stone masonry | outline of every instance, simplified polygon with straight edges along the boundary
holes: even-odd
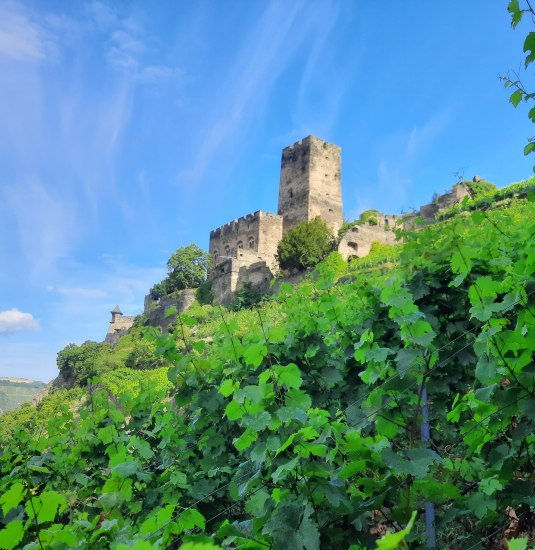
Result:
[[[212,266],[209,277],[217,304],[227,304],[231,302],[234,294],[244,283],[249,282],[256,288],[266,291],[278,268],[277,247],[284,233],[304,221],[309,221],[318,216],[324,219],[335,235],[343,222],[341,194],[341,147],[312,136],[308,137],[284,149],[282,153],[279,195],[278,214],[266,213],[260,210],[237,219],[212,231],[210,235],[209,249],[212,260]]]
[[[105,339],[105,342],[114,344],[124,335],[129,331],[133,324],[136,316],[125,316],[118,305],[110,312],[112,316]]]
[[[291,146],[285,148],[282,154],[278,209],[278,214],[283,217],[283,233],[304,221],[309,221],[318,216],[323,219],[336,235],[343,222],[341,194],[341,147],[324,141],[314,136],[309,136]]]
[[[375,218],[376,224],[365,223],[351,227],[342,237],[337,250],[346,261],[354,258],[359,258],[368,255],[374,242],[378,242],[384,244],[395,244],[396,240],[395,234],[393,230],[396,226],[399,216],[378,214]]]

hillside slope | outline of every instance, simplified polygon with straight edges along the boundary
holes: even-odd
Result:
[[[18,378],[0,377],[0,414],[19,407],[26,402],[31,402],[47,385],[42,382]]]
[[[427,538],[425,514],[434,508],[439,549],[498,548],[517,536],[533,539],[535,428],[535,201],[529,193],[497,206],[466,204],[443,222],[402,234],[405,242],[348,265],[342,278],[336,262],[325,261],[299,286],[282,285],[279,296],[256,309],[233,313],[218,308],[200,307],[178,317],[174,333],[160,336],[152,329],[152,345],[167,365],[154,371],[135,371],[137,376],[103,374],[102,382],[93,382],[80,409],[56,403],[53,415],[28,420],[24,429],[12,433],[0,456],[0,492],[2,500],[0,543],[10,549],[39,541],[43,547],[168,548],[187,542],[206,544],[201,548],[352,549],[374,548],[384,533],[396,530],[409,548],[421,548]],[[154,384],[151,372],[160,378],[167,367],[169,383]],[[415,517],[412,529],[401,531]]]

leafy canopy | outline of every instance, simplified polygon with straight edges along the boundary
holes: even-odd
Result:
[[[99,373],[99,369],[96,365],[96,361],[99,356],[111,351],[111,344],[105,343],[99,343],[92,341],[87,341],[78,346],[72,343],[68,345],[57,354],[57,365],[61,374],[70,384],[84,386],[88,381],[92,377]]]
[[[167,268],[168,274],[165,279],[153,286],[150,292],[153,299],[157,299],[176,291],[188,288],[197,288],[205,281],[209,263],[209,255],[195,244],[191,244],[184,247],[178,248],[176,252],[170,257],[167,263]]]
[[[321,218],[317,217],[308,222],[303,222],[287,232],[278,245],[278,257],[281,269],[304,269],[315,266],[329,254],[334,248],[334,242],[332,232]]]

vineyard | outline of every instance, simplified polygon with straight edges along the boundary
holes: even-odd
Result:
[[[235,312],[204,306],[178,316],[173,333],[162,335],[152,328],[145,335],[166,367],[140,371],[124,368],[106,373],[87,386],[44,401],[44,408],[19,417],[18,429],[3,429],[0,456],[0,548],[211,549],[364,549],[371,548],[526,549],[535,543],[535,363],[535,198],[529,186],[496,207],[474,201],[429,227],[399,233],[404,244],[377,249],[370,258],[352,263],[343,274],[334,262],[319,264],[308,279],[296,286],[282,284],[278,296],[249,310]]]

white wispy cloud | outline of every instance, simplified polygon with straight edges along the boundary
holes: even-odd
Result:
[[[59,50],[57,38],[53,33],[33,11],[19,3],[11,2],[1,2],[0,7],[0,55],[19,61],[52,61],[57,58]]]
[[[201,139],[191,165],[177,175],[176,181],[186,185],[198,182],[217,153],[224,147],[232,143],[245,141],[244,135],[252,126],[255,121],[262,120],[271,94],[279,78],[293,61],[296,54],[303,45],[309,46],[319,43],[319,50],[334,30],[334,22],[338,16],[336,3],[324,2],[325,9],[310,10],[308,1],[297,0],[291,3],[275,0],[265,4],[264,11],[245,36],[240,47],[230,61],[225,80],[220,83],[216,105],[204,113],[204,120],[199,121]],[[312,54],[303,81],[304,87],[309,77],[317,68],[317,54]],[[334,120],[337,112],[336,103],[342,93],[337,91],[331,104],[329,121]]]
[[[18,332],[30,332],[39,330],[39,322],[35,319],[31,313],[24,313],[15,308],[8,310],[0,311],[0,334],[10,334]]]
[[[183,71],[176,67],[160,64],[152,64],[145,59],[156,52],[157,39],[145,31],[142,24],[127,13],[121,13],[117,8],[99,1],[95,1],[86,6],[86,13],[100,33],[105,36],[107,61],[115,68],[126,71],[139,83],[151,84],[176,79],[184,75]]]
[[[62,295],[71,296],[78,296],[92,298],[102,298],[107,296],[109,294],[105,291],[100,289],[91,288],[75,287],[55,287],[52,285],[47,285],[46,289],[50,292],[54,292]]]
[[[80,234],[77,229],[76,210],[74,206],[65,195],[60,196],[59,191],[53,191],[53,186],[47,185],[37,181],[33,182],[20,181],[15,184],[0,187],[0,197],[6,208],[2,223],[3,229],[2,234],[7,238],[17,240],[19,250],[33,271],[37,272],[48,269],[59,259],[68,255],[72,244]]]

